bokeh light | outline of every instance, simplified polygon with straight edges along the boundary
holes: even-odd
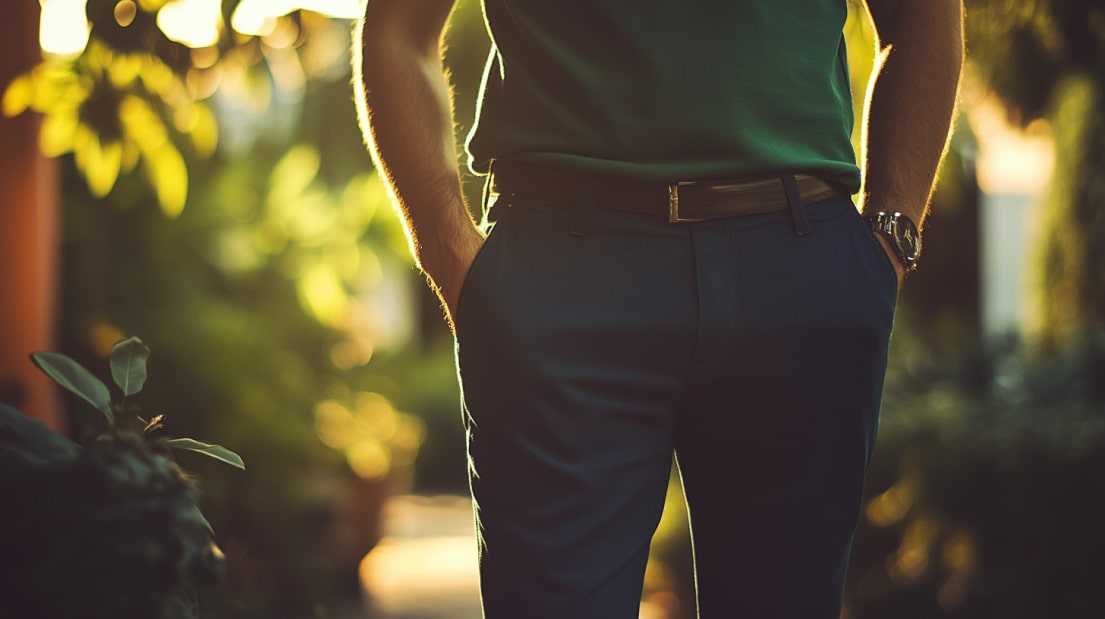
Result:
[[[234,30],[242,34],[257,36],[268,36],[276,27],[278,18],[298,10],[307,10],[337,18],[352,19],[357,18],[362,12],[361,3],[357,0],[242,0],[232,15],[231,23]]]
[[[340,19],[355,19],[362,11],[360,0],[242,0],[232,15],[231,25],[236,32],[250,36],[268,36],[276,28],[279,18],[298,10],[305,10]],[[193,48],[202,48],[215,45],[219,40],[223,26],[221,0],[174,0],[165,4],[157,12],[157,25],[169,39]],[[62,56],[76,56],[84,50],[89,40],[90,26],[85,16],[86,0],[40,0],[42,8],[40,27],[40,46],[47,53]],[[130,27],[140,7],[132,0],[121,0],[115,5],[114,14],[119,26]]]
[[[85,8],[86,0],[40,0],[42,8],[40,27],[40,45],[44,52],[63,56],[73,56],[81,53],[87,44],[90,33],[90,26],[85,17]]]
[[[222,25],[221,0],[176,0],[165,5],[157,14],[157,24],[168,38],[193,48],[200,48],[213,46],[218,42]]]

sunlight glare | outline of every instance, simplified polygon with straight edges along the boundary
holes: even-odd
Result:
[[[90,26],[86,19],[85,5],[87,0],[40,0],[42,9],[40,21],[40,45],[45,53],[67,56],[79,55],[84,49],[89,39]]]
[[[362,14],[361,0],[242,0],[232,15],[231,22],[232,28],[239,33],[255,36],[266,36],[272,31],[276,19],[300,9],[306,10],[336,18],[347,19],[355,19]]]
[[[294,4],[299,8],[311,11],[332,17],[342,19],[355,19],[360,17],[363,13],[360,0],[300,0]]]
[[[976,165],[978,184],[982,191],[991,195],[1039,195],[1050,183],[1053,173],[1055,157],[1055,146],[1051,128],[1045,120],[1036,120],[1022,128],[1009,119],[1009,110],[987,86],[973,67],[969,66],[962,84],[961,105],[965,117],[978,141]]]
[[[167,4],[157,14],[157,25],[167,37],[191,48],[203,48],[218,44],[221,21],[221,0],[176,0]]]

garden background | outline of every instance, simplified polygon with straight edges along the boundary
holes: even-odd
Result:
[[[59,350],[96,369],[117,340],[137,334],[153,349],[143,405],[164,414],[170,431],[232,446],[249,465],[244,473],[193,457],[181,463],[203,481],[203,505],[229,563],[228,583],[202,597],[202,616],[236,618],[371,616],[373,590],[361,561],[388,532],[381,511],[395,495],[463,495],[466,491],[464,446],[450,338],[437,303],[410,262],[404,237],[357,129],[349,67],[351,20],[361,12],[358,0],[18,0],[3,7],[0,69],[0,400],[80,439],[81,403],[52,389],[26,358],[33,351]],[[1077,618],[1105,615],[1105,420],[1105,9],[1097,0],[967,0],[969,65],[963,84],[960,115],[927,228],[921,270],[908,278],[900,300],[880,437],[852,562],[845,613],[848,618]],[[674,488],[646,582],[644,612],[653,617],[687,617],[692,599],[685,519]],[[446,57],[455,87],[458,137],[466,133],[488,44],[476,0],[459,0],[446,41]],[[874,61],[871,29],[853,1],[846,29],[857,102]],[[480,178],[465,177],[470,203],[479,204]],[[455,560],[432,551],[427,562]]]

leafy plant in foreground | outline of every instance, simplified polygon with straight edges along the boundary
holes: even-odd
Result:
[[[59,384],[99,410],[101,431],[83,447],[13,409],[0,405],[0,492],[7,504],[0,527],[0,568],[6,576],[0,582],[3,611],[21,619],[50,618],[190,619],[198,616],[192,585],[217,581],[225,570],[223,556],[213,541],[213,531],[198,507],[199,486],[170,459],[171,448],[195,451],[243,469],[242,458],[222,447],[188,439],[156,438],[163,417],[143,420],[126,401],[140,392],[145,382],[149,349],[136,337],[116,343],[110,354],[111,375],[122,396],[114,402],[107,386],[79,364],[57,352],[32,354],[33,362]]]

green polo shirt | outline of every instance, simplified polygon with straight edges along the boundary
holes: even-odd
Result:
[[[754,177],[788,172],[817,175],[858,191],[860,176],[850,138],[853,118],[843,27],[847,14],[847,0],[484,0],[485,20],[493,42],[484,77],[475,124],[467,140],[470,168],[485,174],[492,159],[506,159],[659,182],[716,178]]]

